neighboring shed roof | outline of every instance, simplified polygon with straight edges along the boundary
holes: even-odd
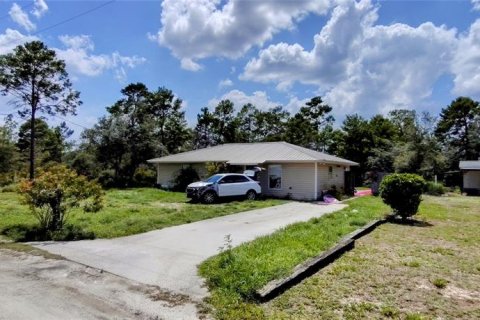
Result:
[[[460,169],[463,170],[480,170],[480,160],[476,161],[460,161],[459,166]]]
[[[150,163],[190,163],[213,162],[226,162],[233,165],[253,165],[268,162],[322,162],[326,163],[352,166],[359,165],[355,162],[344,159],[298,146],[284,142],[266,142],[262,143],[238,143],[226,144],[177,154],[149,160]]]

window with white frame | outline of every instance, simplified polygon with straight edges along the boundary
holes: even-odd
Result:
[[[268,181],[269,189],[281,189],[282,187],[282,166],[280,165],[269,165],[268,168]]]

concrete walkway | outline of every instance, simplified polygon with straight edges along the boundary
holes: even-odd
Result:
[[[249,211],[168,228],[131,236],[112,239],[87,240],[72,242],[51,242],[33,243],[37,247],[61,255],[68,259],[143,283],[157,285],[163,289],[176,293],[184,294],[195,300],[200,300],[209,293],[203,285],[203,280],[197,274],[197,265],[207,258],[218,253],[220,247],[224,244],[226,235],[230,235],[234,246],[244,242],[252,240],[259,236],[269,234],[280,228],[292,223],[303,221],[342,209],[347,205],[341,204],[324,205],[298,202],[292,202],[282,205]]]

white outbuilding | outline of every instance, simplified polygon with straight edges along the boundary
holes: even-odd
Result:
[[[460,161],[459,166],[463,176],[463,180],[462,191],[470,195],[480,195],[480,160],[475,161]]]

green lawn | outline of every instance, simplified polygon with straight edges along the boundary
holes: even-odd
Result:
[[[110,238],[129,235],[167,227],[235,213],[243,211],[277,205],[286,202],[281,200],[236,201],[221,203],[212,205],[194,204],[189,203],[184,193],[169,192],[151,188],[139,188],[122,190],[113,189],[106,192],[105,207],[98,213],[84,213],[79,210],[72,210],[68,223],[89,232],[93,232],[96,238]],[[36,221],[29,211],[27,206],[21,204],[21,198],[18,194],[10,192],[0,193],[0,233],[14,240],[21,240],[27,231],[36,225]]]
[[[331,265],[262,307],[267,318],[276,319],[450,319],[480,319],[480,198],[456,196],[446,197],[431,197],[425,196],[418,217],[430,224],[422,227],[386,223],[356,243],[355,249],[347,253]]]
[[[363,197],[348,202],[349,207],[337,212],[305,222],[294,224],[280,230],[269,236],[262,237],[211,258],[200,265],[199,273],[206,278],[211,292],[209,302],[213,309],[212,314],[219,319],[255,319],[264,317],[264,310],[253,301],[255,291],[270,281],[288,275],[296,265],[316,255],[332,246],[342,237],[374,219],[385,216],[390,210],[378,198],[370,197]]]
[[[310,222],[293,225],[269,237],[261,238],[208,260],[201,266],[200,271],[207,279],[212,295],[208,302],[208,309],[216,319],[438,319],[480,319],[480,198],[455,196],[447,197],[433,197],[425,196],[417,219],[427,222],[416,226],[387,223],[356,242],[355,248],[328,266],[268,303],[258,304],[251,300],[251,293],[270,280],[286,275],[294,265],[328,248],[343,235],[370,219],[380,216],[389,211],[378,198],[366,197],[349,202],[350,208]]]

